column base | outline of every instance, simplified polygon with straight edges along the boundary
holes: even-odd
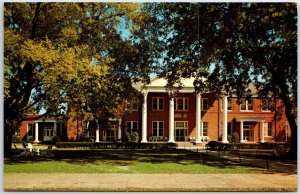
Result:
[[[40,141],[36,140],[35,139],[34,143],[40,143]]]
[[[229,141],[228,140],[224,140],[224,142],[222,139],[222,143],[229,143]]]
[[[96,139],[95,143],[99,143],[101,141],[97,140]]]
[[[175,141],[173,140],[169,140],[168,143],[175,143]]]
[[[196,143],[202,143],[201,139],[199,139],[194,142]]]
[[[240,140],[240,143],[244,143],[245,141],[246,140],[242,140],[241,142]]]
[[[141,143],[147,143],[149,141],[145,140],[142,140]]]

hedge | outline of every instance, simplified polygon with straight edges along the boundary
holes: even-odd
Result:
[[[93,148],[91,149],[98,148],[113,148],[117,149],[121,148],[132,149],[174,149],[178,146],[177,145],[176,143],[141,143],[127,142],[129,143],[123,142],[77,142],[57,142],[56,145],[56,147],[61,148]]]

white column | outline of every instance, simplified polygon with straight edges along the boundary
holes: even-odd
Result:
[[[240,124],[240,141],[241,143],[244,142],[243,128],[243,122],[241,119]]]
[[[196,143],[200,143],[202,142],[201,139],[201,125],[202,127],[201,120],[201,95],[202,94],[198,93],[196,95]],[[203,132],[202,135],[203,137]]]
[[[57,122],[55,120],[54,125],[54,129],[53,127],[54,134],[52,135],[57,136]]]
[[[223,124],[222,139],[222,143],[230,143],[228,142],[227,133],[227,106],[228,108],[227,104],[228,104],[227,96],[224,95],[222,101],[223,99]]]
[[[35,126],[35,141],[33,141],[37,143],[40,141],[38,140],[39,132],[38,124],[36,121]]]
[[[264,132],[266,128],[267,130],[268,125],[267,127],[268,123],[260,122],[261,124],[261,141],[259,142],[264,143]]]
[[[118,141],[121,141],[121,137],[122,139],[121,134],[122,136],[121,125],[122,120],[120,117],[118,124]]]
[[[146,143],[147,141],[147,96],[148,92],[147,91],[143,91],[144,97],[142,108],[142,139],[141,141],[142,143]]]
[[[99,126],[97,126],[96,133],[96,137],[95,142],[100,142],[99,137]]]
[[[169,141],[167,142],[174,142],[172,143],[176,142],[174,140],[174,97],[170,97],[169,106]]]

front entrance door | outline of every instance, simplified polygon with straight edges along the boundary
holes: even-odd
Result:
[[[106,131],[106,139],[105,137],[106,141],[116,141],[117,129],[117,125],[112,125],[112,128],[107,130]]]
[[[254,132],[253,125],[254,124],[249,123],[245,123],[243,127],[244,131],[244,140],[247,141],[254,141],[253,130]]]
[[[51,141],[54,135],[54,131],[53,128],[44,128],[43,133],[44,137],[44,141]]]
[[[175,124],[175,141],[187,141],[187,136],[188,122],[186,121],[176,121]]]

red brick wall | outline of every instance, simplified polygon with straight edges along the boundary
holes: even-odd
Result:
[[[279,120],[278,118],[275,125],[274,118],[274,112],[261,112],[261,100],[257,98],[253,98],[253,103],[254,111],[240,111],[240,105],[236,104],[237,99],[233,97],[232,102],[232,111],[228,111],[228,122],[232,122],[232,133],[237,132],[240,138],[240,123],[235,120],[241,116],[258,117],[265,117],[265,122],[273,122],[273,137],[265,137],[265,141],[275,141],[275,131],[276,133],[276,141],[284,141],[285,139],[283,135],[286,119],[283,113]],[[167,93],[148,93],[147,100],[147,137],[152,136],[152,121],[164,121],[164,136],[169,137],[169,101],[170,99]],[[208,135],[212,140],[216,140],[221,136],[221,132],[223,117],[222,112],[220,108],[222,99],[213,99],[210,94],[203,94],[200,98],[208,98],[210,103],[210,108],[206,111],[201,111],[201,116],[202,122],[208,122]],[[196,125],[196,98],[195,94],[191,93],[181,93],[176,97],[187,97],[189,102],[189,106],[188,110],[184,111],[174,111],[174,121],[188,121],[188,137],[196,137],[196,131],[195,129]],[[124,118],[124,122],[129,121],[138,121],[139,128],[140,130],[142,126],[141,119],[141,105],[138,111],[134,111],[130,113],[126,113],[126,116]],[[162,111],[152,110],[152,97],[164,97],[164,110]],[[254,142],[259,142],[261,135],[261,122],[251,122],[254,126]],[[290,137],[290,130],[288,130],[288,134]],[[277,107],[280,103],[278,100]]]

